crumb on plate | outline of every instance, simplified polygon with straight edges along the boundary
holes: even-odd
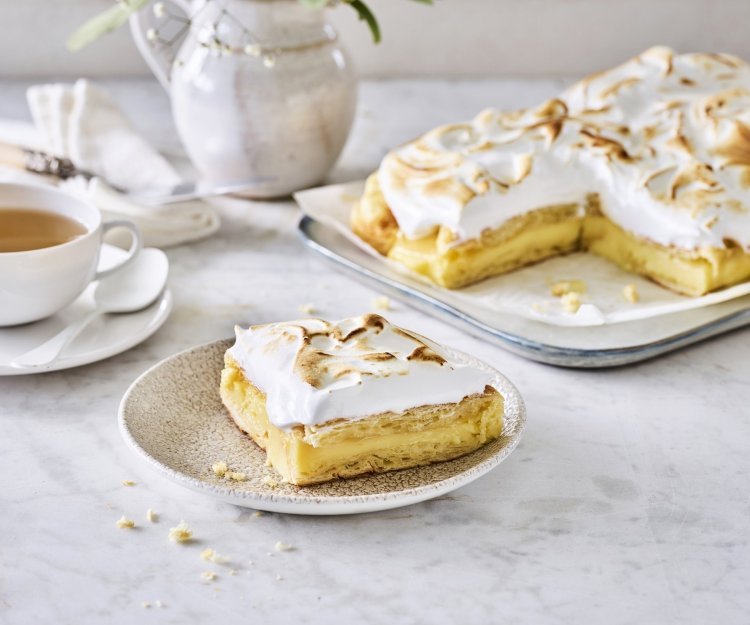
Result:
[[[219,461],[214,463],[211,468],[215,475],[219,477],[224,477],[228,471],[228,467],[227,463],[223,461]]]
[[[635,303],[639,301],[640,297],[635,284],[633,283],[626,285],[623,289],[623,296],[628,302]]]
[[[585,281],[573,279],[574,280],[564,280],[556,282],[551,286],[551,294],[556,297],[562,297],[570,293],[575,293],[582,294],[586,292],[587,288]]]
[[[580,308],[582,303],[580,296],[577,292],[571,292],[564,294],[561,298],[561,300],[564,310],[571,313],[576,313]]]

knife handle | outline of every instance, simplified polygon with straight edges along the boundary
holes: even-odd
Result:
[[[53,176],[64,180],[79,173],[70,159],[58,157],[42,151],[30,149],[15,145],[0,142],[0,165],[8,166],[39,174]]]

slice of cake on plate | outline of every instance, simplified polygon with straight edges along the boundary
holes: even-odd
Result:
[[[412,332],[399,328],[375,313],[333,323],[315,318],[236,329],[236,343],[226,352],[220,392],[224,404],[235,423],[266,451],[269,463],[290,483],[304,485],[374,472],[402,469],[452,459],[470,452],[501,435],[503,424],[503,397],[491,384],[494,375],[488,368]]]
[[[507,112],[486,109],[471,122],[442,126],[389,153],[367,183],[365,193],[351,213],[353,231],[382,254],[444,287],[457,288],[549,257],[578,250],[588,250],[683,294],[700,295],[750,279],[750,66],[736,57],[722,54],[677,54],[658,46],[615,68],[590,76],[537,108]]]

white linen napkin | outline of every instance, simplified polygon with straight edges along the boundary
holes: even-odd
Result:
[[[214,208],[202,201],[191,201],[159,207],[143,205],[109,187],[105,181],[126,189],[147,189],[171,187],[181,179],[175,170],[130,124],[118,107],[105,92],[83,79],[73,84],[49,84],[30,87],[27,97],[35,128],[28,128],[26,144],[72,160],[77,167],[103,177],[88,181],[80,177],[60,183],[61,187],[87,196],[101,211],[105,219],[128,219],[140,227],[146,246],[167,247],[206,237],[218,230],[219,220]],[[0,138],[12,143],[21,143],[18,122],[0,124]],[[2,180],[30,180],[30,174],[4,168],[0,174]],[[48,179],[34,176],[36,182]]]

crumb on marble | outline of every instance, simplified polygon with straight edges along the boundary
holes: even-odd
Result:
[[[202,573],[201,572],[201,577],[204,579],[208,581],[212,581],[216,579],[217,578],[217,574],[213,571],[206,571]]]
[[[386,296],[379,296],[374,298],[372,303],[375,308],[381,310],[389,310],[391,306],[390,299]]]
[[[177,543],[184,543],[190,541],[192,538],[193,534],[184,520],[181,520],[179,524],[169,530],[168,537],[170,541]]]
[[[227,573],[231,576],[233,576],[237,575],[237,571],[236,569],[232,569]]]
[[[131,529],[135,527],[135,523],[134,520],[128,518],[123,515],[121,518],[116,521],[116,526],[121,529]]]
[[[276,581],[282,581],[283,579],[283,577],[279,574],[277,574],[276,577]]]
[[[316,306],[311,303],[305,303],[307,304],[300,305],[298,308],[299,312],[300,312],[304,314],[313,314],[317,312],[317,310]]]
[[[224,477],[228,471],[228,467],[227,463],[223,461],[219,461],[214,463],[211,468],[215,475],[219,477]]]
[[[214,550],[210,548],[207,548],[200,553],[200,558],[203,560],[212,562],[218,564],[224,564],[230,560],[228,558],[219,554]]]
[[[275,550],[280,552],[293,550],[293,546],[289,544],[285,543],[281,541],[277,541],[275,545]]]
[[[571,292],[564,294],[561,298],[562,305],[565,311],[572,313],[576,313],[580,308],[582,303],[580,296],[577,292]]]
[[[158,520],[158,515],[153,509],[149,508],[146,512],[146,518],[149,522],[154,523]]]
[[[570,293],[584,294],[587,289],[586,283],[582,280],[572,279],[574,280],[564,280],[555,282],[550,289],[552,295],[556,297],[562,297]]]
[[[135,481],[127,479],[126,479],[121,482],[123,486],[130,487],[135,486],[137,483]]]
[[[631,303],[635,303],[639,301],[640,297],[635,284],[632,283],[627,285],[623,289],[623,295],[626,300]]]
[[[142,607],[147,609],[151,607],[151,603],[147,601],[140,602]]]
[[[155,607],[159,608],[160,609],[164,607],[164,605],[161,600],[156,600],[154,603]]]

